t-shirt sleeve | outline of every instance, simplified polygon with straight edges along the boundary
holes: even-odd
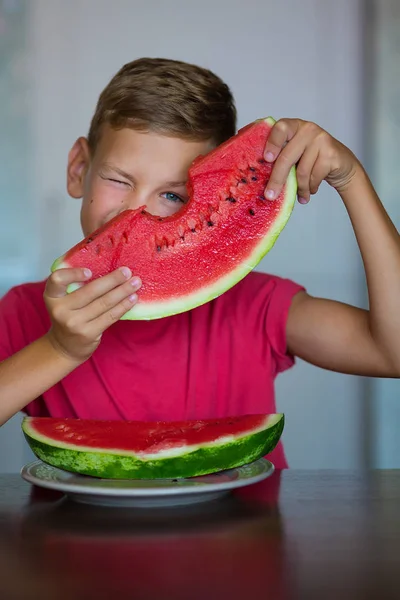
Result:
[[[13,346],[13,325],[17,317],[18,311],[17,305],[19,300],[15,289],[11,289],[5,296],[0,299],[0,363],[15,353]]]
[[[49,319],[45,308],[41,306],[43,294],[44,282],[29,284],[24,284],[13,288],[0,299],[0,362],[4,361],[34,341],[46,332],[49,326]],[[46,414],[46,409],[42,404],[42,399],[38,398],[26,406],[22,411],[33,416]]]
[[[286,333],[289,310],[294,296],[306,288],[290,280],[259,272],[252,272],[243,281],[235,299],[238,305],[237,310],[240,317],[240,321],[246,329],[244,339],[251,332],[252,347],[271,369],[273,377],[293,366],[295,359],[287,350],[287,338]]]
[[[276,368],[276,374],[280,373],[292,367],[295,361],[294,357],[288,352],[287,345],[287,334],[286,336],[288,314],[293,299],[296,294],[306,289],[292,280],[273,277],[266,286],[267,296],[265,300],[264,327],[265,334],[269,341]]]
[[[43,300],[44,282],[36,282],[15,286],[0,299],[0,361],[3,361],[37,339],[49,330],[50,322]]]

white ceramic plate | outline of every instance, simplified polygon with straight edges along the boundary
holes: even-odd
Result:
[[[267,460],[263,458],[250,464],[237,468],[209,475],[186,479],[130,480],[122,480],[100,479],[68,472],[46,464],[39,460],[25,465],[21,471],[21,476],[28,482],[37,486],[59,491],[65,493],[72,499],[79,502],[90,504],[99,504],[113,506],[139,506],[143,507],[183,505],[217,499],[234,489],[256,483],[270,476],[274,471],[274,465]]]

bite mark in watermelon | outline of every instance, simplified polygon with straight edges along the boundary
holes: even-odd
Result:
[[[145,207],[135,210],[126,210],[79,243],[52,264],[52,270],[71,267],[85,267],[91,269],[94,279],[103,276],[121,266],[128,266],[142,281],[138,303],[121,318],[126,319],[155,319],[187,311],[218,297],[247,275],[271,248],[290,217],[295,201],[297,184],[294,166],[279,197],[273,202],[265,200],[264,191],[273,167],[263,159],[263,151],[275,119],[268,117],[245,127],[229,140],[206,155],[195,160],[189,171],[188,188],[190,199],[183,209],[172,217],[160,218],[146,212]],[[69,293],[77,288],[76,284],[69,287]]]
[[[279,441],[284,425],[284,414],[250,415],[212,420],[169,422],[109,421],[40,417],[25,417],[22,423],[22,429],[29,445],[38,458],[49,464],[65,470],[102,478],[131,479],[187,478],[211,473],[244,465],[270,453]]]

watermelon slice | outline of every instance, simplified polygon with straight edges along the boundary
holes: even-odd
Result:
[[[106,421],[39,417],[24,417],[22,428],[29,445],[38,458],[47,463],[65,470],[102,478],[123,479],[149,479],[194,477],[244,465],[253,461],[271,452],[278,442],[284,428],[284,414],[251,415],[213,420],[173,422]]]
[[[143,281],[138,302],[122,319],[155,319],[183,312],[212,300],[226,291],[247,275],[271,248],[288,220],[294,206],[297,188],[295,171],[293,167],[282,192],[275,202],[265,200],[264,191],[273,167],[262,158],[268,136],[275,121],[270,117],[246,126],[235,136],[205,156],[195,160],[189,171],[188,189],[190,200],[178,214],[165,218],[152,216],[143,208],[123,212],[79,243],[52,264],[52,270],[71,267],[86,267],[91,269],[94,279],[103,276],[120,266],[127,266]],[[68,292],[75,290],[78,285],[71,285]]]

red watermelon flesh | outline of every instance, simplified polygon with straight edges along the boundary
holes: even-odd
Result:
[[[107,478],[165,478],[192,477],[235,467],[251,462],[271,452],[278,442],[284,426],[284,417],[280,414],[268,415],[252,415],[214,420],[175,422],[166,422],[106,421],[33,417],[27,417],[23,420],[22,427],[26,438],[34,453],[45,462],[66,470]]]
[[[127,319],[148,319],[159,318],[192,309],[220,295],[248,274],[272,247],[291,214],[295,200],[297,185],[294,167],[282,192],[275,202],[265,200],[264,191],[273,167],[262,158],[265,145],[274,122],[272,118],[256,121],[244,128],[235,136],[205,156],[195,160],[189,171],[188,191],[190,199],[181,212],[166,218],[152,216],[143,208],[125,211],[76,245],[53,264],[52,269],[72,267],[86,267],[91,269],[94,279],[107,274],[120,266],[128,266],[143,282],[139,295],[139,302],[122,318]],[[76,285],[70,287],[69,291],[76,289]]]

